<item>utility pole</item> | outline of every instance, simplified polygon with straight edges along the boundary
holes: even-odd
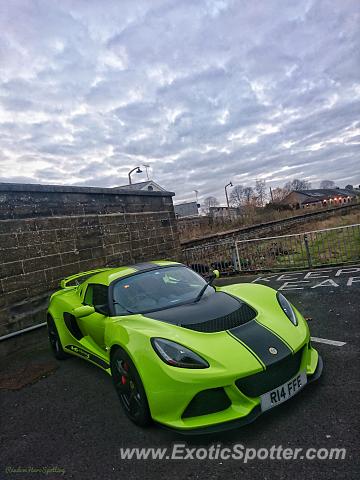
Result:
[[[270,186],[270,190],[271,202],[274,203],[273,200],[273,196],[272,189]]]
[[[148,169],[150,168],[150,165],[144,164],[143,167],[145,167],[146,171],[147,179],[148,181],[149,179]]]

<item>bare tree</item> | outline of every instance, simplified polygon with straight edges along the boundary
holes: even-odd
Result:
[[[250,187],[245,187],[242,185],[236,185],[232,190],[230,196],[230,204],[236,207],[255,205],[257,200],[257,196],[256,195],[253,187],[249,186]]]
[[[277,188],[272,189],[272,197],[273,203],[280,203],[289,193],[289,191],[284,188],[279,187],[275,187]]]
[[[231,190],[230,197],[230,204],[236,207],[239,207],[244,204],[244,189],[243,185],[237,185]]]
[[[209,196],[205,198],[203,202],[203,209],[206,214],[209,214],[210,212],[210,208],[219,205],[219,202],[216,197],[212,196]]]
[[[244,201],[245,205],[249,206],[254,204],[256,200],[256,198],[253,187],[245,187],[244,190]]]
[[[257,196],[257,202],[259,206],[264,206],[264,205],[266,198],[266,184],[265,180],[256,180],[255,189]]]
[[[285,189],[289,192],[291,191],[308,190],[311,188],[311,184],[309,181],[302,179],[296,179],[296,178],[291,181],[287,182],[284,186],[284,190]]]
[[[334,181],[328,180],[322,180],[320,183],[320,189],[334,189],[335,187],[336,186]]]

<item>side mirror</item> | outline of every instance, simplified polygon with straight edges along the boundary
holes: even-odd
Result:
[[[216,269],[212,271],[212,273],[215,279],[218,279],[220,277],[220,273],[219,270]]]
[[[92,306],[87,305],[83,305],[74,309],[73,310],[72,312],[75,317],[78,318],[84,317],[92,314],[95,312],[95,308]]]
[[[211,285],[214,281],[214,280],[219,278],[220,277],[220,273],[219,270],[212,270],[211,275],[208,281],[208,284]]]

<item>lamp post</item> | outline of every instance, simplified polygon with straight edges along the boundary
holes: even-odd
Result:
[[[141,171],[140,167],[136,167],[131,170],[130,170],[128,174],[129,184],[130,186],[132,183],[131,179],[131,175],[135,170],[137,174],[142,173],[142,169]]]
[[[231,181],[226,185],[225,186],[225,192],[227,204],[228,212],[229,214],[229,200],[227,190],[227,189],[230,185],[232,187],[233,185]]]

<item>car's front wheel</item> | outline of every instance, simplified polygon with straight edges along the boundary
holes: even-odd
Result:
[[[50,346],[52,351],[55,358],[59,360],[63,360],[69,358],[70,355],[66,353],[63,349],[59,335],[54,321],[52,317],[49,316],[47,320],[48,334]]]
[[[119,348],[113,354],[111,358],[111,371],[114,385],[125,413],[129,419],[138,425],[143,427],[148,426],[151,422],[151,417],[145,390],[142,383],[140,376],[134,364],[128,354],[123,350]]]

